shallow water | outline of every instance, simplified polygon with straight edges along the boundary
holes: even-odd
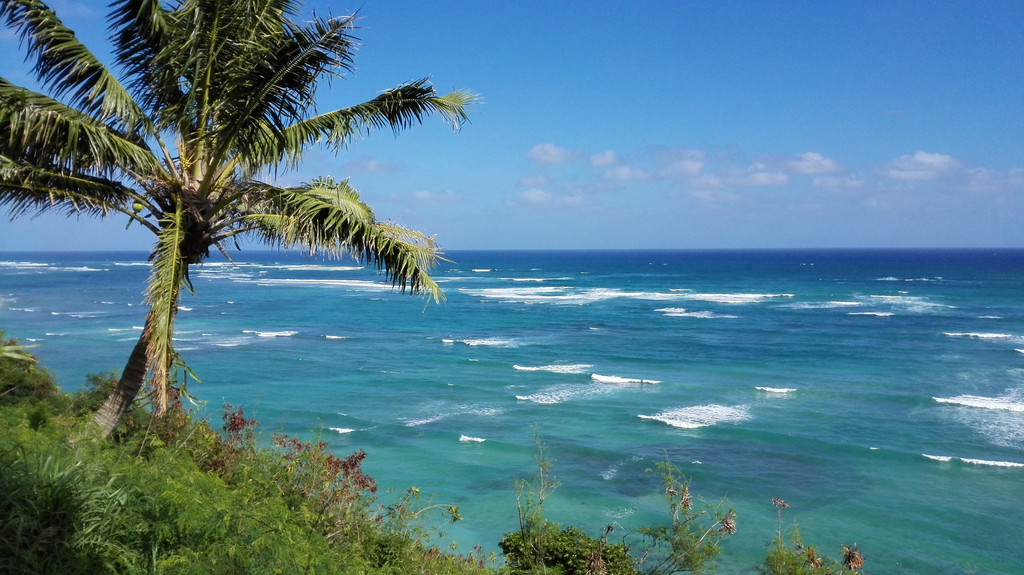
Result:
[[[842,544],[858,543],[871,573],[1017,572],[1024,561],[1024,515],[1017,508],[1024,471],[1024,251],[803,251],[721,252],[456,252],[435,273],[448,297],[441,305],[394,293],[377,276],[349,262],[324,262],[281,253],[243,252],[244,264],[210,263],[192,270],[195,295],[184,295],[177,325],[176,347],[202,381],[189,387],[215,417],[224,402],[242,406],[268,430],[303,436],[318,434],[342,456],[362,447],[369,455],[363,465],[383,488],[416,486],[439,502],[458,504],[466,520],[445,529],[464,552],[476,543],[495,552],[502,533],[516,528],[514,480],[531,476],[535,467],[534,429],[544,442],[562,486],[548,502],[548,518],[597,531],[609,522],[627,530],[664,517],[658,478],[645,471],[668,458],[691,475],[693,490],[713,502],[725,496],[738,513],[739,532],[725,543],[719,573],[749,573],[778,527],[773,496],[787,500],[783,529],[798,521],[807,541],[835,558]],[[120,369],[144,322],[145,254],[5,254],[0,254],[0,328],[29,344],[67,389],[81,385],[86,373]]]

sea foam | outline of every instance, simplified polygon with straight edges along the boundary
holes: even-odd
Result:
[[[671,426],[686,429],[695,429],[715,425],[721,423],[738,423],[750,419],[750,415],[746,406],[726,406],[714,404],[687,407],[669,410],[653,415],[637,415],[641,419],[656,420]]]
[[[682,317],[702,319],[710,319],[721,318],[734,319],[739,316],[724,314],[719,314],[709,311],[688,311],[684,308],[661,308],[654,311],[662,314],[667,317]]]
[[[580,374],[585,373],[593,366],[590,364],[553,364],[555,365],[533,366],[529,366],[513,365],[513,369],[520,371],[542,371],[561,374]]]
[[[759,303],[776,298],[791,298],[795,295],[791,293],[777,293],[773,294],[755,293],[686,293],[679,296],[684,299],[703,301],[726,304],[744,304]]]
[[[940,462],[949,462],[956,459],[968,464],[986,466],[1010,468],[1024,468],[1024,463],[1005,461],[998,461],[967,458],[962,458],[947,456],[941,456],[926,454],[921,454],[925,458]]]
[[[995,410],[1001,410],[1024,413],[1024,403],[1017,398],[1008,396],[1000,397],[987,397],[971,395],[961,395],[947,398],[933,397],[933,400],[939,403],[959,405],[963,406]]]
[[[638,384],[656,384],[661,383],[661,381],[635,378],[629,378],[611,375],[592,374],[591,379],[596,382],[601,383],[621,385]]]
[[[295,331],[269,331],[247,330],[243,330],[242,334],[243,333],[250,334],[254,334],[258,336],[263,338],[286,337],[290,337],[295,335],[299,332]]]
[[[756,386],[755,389],[766,392],[770,393],[781,394],[785,394],[793,392],[798,390],[795,388],[778,388],[762,386]]]

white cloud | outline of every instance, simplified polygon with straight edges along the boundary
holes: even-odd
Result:
[[[840,168],[839,164],[833,160],[824,157],[820,154],[815,152],[806,152],[806,153],[795,155],[789,164],[789,168],[793,173],[802,174],[827,174],[837,172]]]
[[[616,165],[618,161],[615,152],[611,150],[607,150],[607,151],[590,156],[590,161],[593,166],[599,168],[604,167],[608,167]]]
[[[548,192],[534,188],[516,194],[516,199],[522,203],[538,205],[550,204],[552,200],[552,195]]]
[[[643,180],[649,179],[649,175],[645,170],[631,166],[617,166],[604,172],[603,177],[606,180],[618,182],[625,182]]]
[[[527,157],[536,163],[543,165],[552,165],[570,162],[578,158],[579,152],[558,147],[551,143],[544,143],[536,145],[528,152]]]
[[[373,158],[367,157],[362,157],[346,162],[345,167],[350,173],[391,173],[400,171],[401,167],[395,164],[388,164]]]
[[[948,155],[918,151],[913,155],[907,155],[901,156],[880,170],[881,174],[892,179],[907,181],[926,181],[931,180],[948,171],[958,166],[958,162]]]
[[[841,191],[855,189],[864,186],[865,182],[864,178],[859,175],[850,174],[845,176],[823,176],[815,177],[812,181],[812,186],[818,188],[833,191]]]
[[[980,194],[993,194],[1024,191],[1024,169],[1015,169],[1008,172],[1004,172],[982,168],[975,168],[967,171],[965,188],[968,192]]]
[[[460,202],[462,199],[461,195],[449,190],[442,192],[433,192],[425,190],[419,190],[412,193],[412,199],[415,203],[422,204],[444,205]]]
[[[577,195],[555,195],[543,190],[533,188],[516,194],[509,203],[520,205],[545,206],[577,206],[582,204],[582,197]]]
[[[704,189],[706,190],[694,190],[688,193],[689,197],[695,200],[707,203],[716,203],[724,201],[728,201],[731,202],[740,200],[741,196],[733,192],[720,190],[716,191]]]
[[[705,153],[701,151],[691,150],[679,150],[672,153],[670,160],[663,168],[658,171],[658,176],[668,179],[689,178],[696,177],[701,171],[705,165],[706,161]]]
[[[518,185],[531,188],[538,188],[550,185],[550,180],[546,176],[540,175],[533,176],[529,176],[521,178]]]
[[[767,165],[760,163],[755,163],[744,171],[734,171],[726,176],[725,182],[729,185],[734,186],[761,187],[766,186],[779,186],[786,185],[789,181],[789,175],[780,171],[772,171]]]

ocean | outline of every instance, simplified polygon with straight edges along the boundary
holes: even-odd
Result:
[[[291,253],[248,251],[192,268],[194,293],[182,296],[175,346],[200,380],[188,388],[215,420],[225,403],[243,407],[266,431],[324,440],[339,456],[365,449],[364,470],[378,480],[382,502],[414,485],[434,503],[459,505],[465,520],[442,528],[459,551],[495,551],[503,533],[518,529],[515,482],[534,475],[539,437],[561,486],[545,504],[547,518],[597,534],[608,523],[616,527],[611,540],[635,527],[667,521],[660,479],[647,470],[670,460],[692,479],[691,490],[715,505],[724,498],[737,512],[738,533],[724,541],[718,573],[752,573],[780,525],[772,498],[783,498],[782,531],[798,524],[805,541],[831,557],[842,557],[840,545],[858,543],[868,573],[1022,573],[1024,553],[1024,250],[515,251],[451,252],[433,274],[447,294],[442,304],[396,292],[370,269],[351,261],[325,261]],[[146,311],[142,294],[149,271],[144,253],[0,253],[0,329],[28,344],[66,390],[81,387],[87,374],[120,370],[138,336]]]

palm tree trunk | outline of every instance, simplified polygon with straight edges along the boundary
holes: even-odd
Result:
[[[147,359],[147,352],[149,344],[151,317],[148,316],[145,327],[130,355],[119,381],[105,402],[93,416],[93,423],[97,426],[98,438],[102,439],[108,437],[127,412],[132,403],[139,393],[149,369],[149,363]]]

